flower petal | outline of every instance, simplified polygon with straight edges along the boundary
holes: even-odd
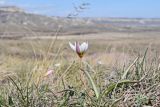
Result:
[[[45,74],[44,76],[48,76],[52,74],[53,70],[48,70]]]
[[[72,50],[73,49],[75,51],[76,51],[76,47],[77,46],[73,45],[70,41],[69,44]]]
[[[88,42],[87,41],[85,48],[85,52],[88,48]]]
[[[81,44],[80,47],[80,52],[84,52],[85,50],[85,44]]]
[[[89,43],[83,42],[80,47],[80,51],[83,52],[85,52],[88,48],[88,44]]]
[[[77,54],[78,53],[80,53],[81,52],[79,42],[76,42],[75,44]]]

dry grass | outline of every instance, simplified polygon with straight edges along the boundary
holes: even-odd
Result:
[[[0,40],[0,75],[1,87],[0,105],[9,107],[11,106],[30,107],[45,106],[62,107],[66,106],[75,107],[85,107],[92,106],[90,107],[116,106],[125,107],[132,106],[141,107],[145,105],[151,105],[154,107],[158,103],[158,90],[160,87],[159,73],[160,37],[157,36],[158,32],[145,33],[134,33],[130,34],[126,33],[112,33],[78,36],[63,36],[56,38],[42,38],[44,39],[27,38],[20,40]],[[89,49],[83,60],[85,62],[80,62],[77,56],[70,48],[68,44],[69,41],[89,41]],[[89,78],[83,70],[89,73],[99,91],[97,94],[93,85],[89,83]],[[53,74],[47,77],[44,76],[48,69],[52,69],[54,70]],[[122,76],[126,70],[128,75],[125,75],[123,79]],[[147,55],[143,54],[148,47]],[[133,67],[128,68],[132,63],[133,63]],[[138,57],[135,63],[132,62]],[[97,97],[97,95],[102,96],[102,98]],[[145,57],[143,62],[144,55]]]

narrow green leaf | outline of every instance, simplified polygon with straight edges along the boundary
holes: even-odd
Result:
[[[135,64],[139,57],[137,57],[133,62],[124,72],[121,79],[123,79],[121,80],[125,79],[129,71],[134,64]]]
[[[10,106],[13,106],[14,104],[11,96],[8,96],[8,101]]]
[[[123,80],[121,80],[121,81],[117,83],[113,83],[103,91],[99,98],[100,100],[104,95],[108,95],[114,88],[115,90],[115,87],[125,84],[132,83],[136,83],[137,81]]]
[[[5,102],[4,98],[0,95],[0,107],[4,107],[3,106]]]
[[[148,49],[149,48],[147,48],[144,54],[141,62],[142,66],[142,68],[146,57],[146,56]]]
[[[91,84],[92,87],[96,95],[97,100],[99,97],[99,92],[96,86],[96,85],[93,80],[91,76],[88,71],[86,71],[82,69],[80,70],[83,71]]]
[[[141,68],[139,72],[138,71],[139,75],[140,75],[143,70],[144,66],[147,53],[148,49],[149,48],[147,48],[142,58],[142,61],[140,63],[140,68]]]

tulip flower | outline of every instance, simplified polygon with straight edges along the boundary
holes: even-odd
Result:
[[[87,50],[88,48],[88,42],[84,42],[81,44],[78,43],[80,42],[75,42],[75,44],[72,44],[70,41],[69,43],[70,47],[77,53],[80,58],[82,58]]]

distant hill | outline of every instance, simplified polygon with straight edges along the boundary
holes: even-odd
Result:
[[[24,10],[15,6],[1,6],[0,8],[0,12],[26,12]]]
[[[18,38],[26,36],[50,36],[55,35],[56,32],[59,27],[61,27],[61,29],[59,33],[58,34],[60,35],[77,34],[77,35],[89,33],[110,32],[127,32],[156,31],[160,31],[160,19],[145,19],[137,18],[133,19],[125,18],[76,18],[56,17],[49,17],[41,15],[26,13],[23,9],[13,6],[9,6],[5,7],[0,7],[0,37],[3,38]]]

